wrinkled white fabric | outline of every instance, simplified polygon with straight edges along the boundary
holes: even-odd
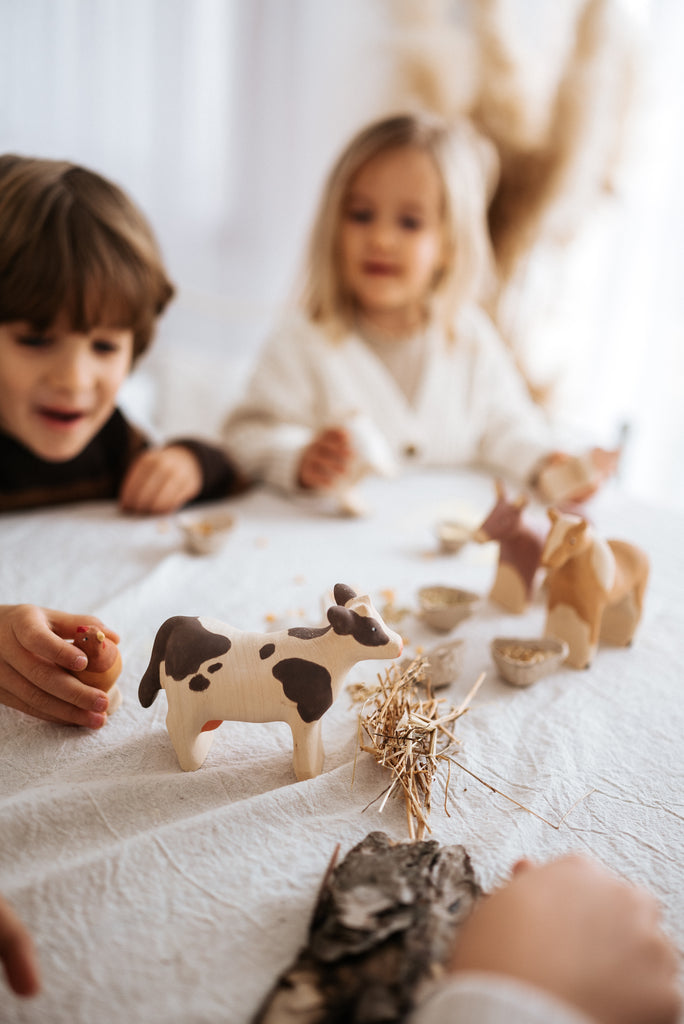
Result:
[[[44,723],[0,706],[0,889],[32,930],[42,965],[45,990],[35,1001],[18,1000],[0,983],[0,1019],[9,1024],[121,1024],[124,1020],[149,1024],[245,1024],[304,942],[320,883],[337,843],[342,855],[375,828],[400,841],[408,837],[403,802],[390,799],[381,814],[379,796],[389,783],[385,771],[357,748],[357,709],[344,691],[323,719],[324,773],[308,782],[294,781],[290,732],[284,724],[222,724],[204,765],[194,773],[181,772],[165,728],[166,696],[161,692],[149,710],[139,706],[136,693],[159,625],[172,614],[207,615],[249,631],[321,622],[327,592],[338,581],[370,594],[380,610],[390,588],[397,606],[410,609],[398,627],[413,647],[441,642],[415,615],[419,585],[444,582],[487,594],[495,568],[492,547],[467,546],[458,556],[438,555],[434,527],[441,517],[483,517],[495,500],[491,479],[472,474],[424,470],[395,480],[367,480],[362,488],[371,512],[365,520],[340,519],[261,490],[221,504],[235,514],[236,525],[221,553],[205,557],[187,554],[176,520],[122,516],[108,502],[0,517],[0,603],[26,602],[97,615],[121,634],[123,705],[97,733]],[[608,490],[590,509],[598,531],[641,544],[653,560],[644,618],[632,649],[601,649],[589,671],[562,670],[527,689],[512,688],[499,680],[488,649],[495,635],[538,636],[544,624],[543,594],[523,616],[507,615],[488,603],[452,633],[464,640],[463,670],[443,695],[450,704],[462,701],[482,669],[488,675],[471,709],[456,724],[458,763],[530,810],[523,810],[452,764],[445,810],[443,780],[434,783],[431,835],[442,844],[463,843],[485,890],[496,886],[522,855],[542,860],[574,850],[593,855],[628,879],[649,886],[662,901],[666,926],[682,946],[684,935],[684,871],[682,849],[684,802],[681,596],[684,567],[682,516],[642,506]],[[368,661],[353,668],[348,681],[374,681],[383,663]]]

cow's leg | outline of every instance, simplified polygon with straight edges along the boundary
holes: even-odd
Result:
[[[299,721],[290,723],[293,739],[293,766],[297,780],[301,781],[318,776],[323,770],[324,754],[321,733],[321,720],[310,723]]]
[[[192,713],[191,709],[180,707],[177,701],[170,700],[166,723],[167,729],[179,761],[180,767],[185,771],[193,771],[198,769],[205,760],[213,741],[214,731],[201,731],[204,723],[196,720],[196,715]]]

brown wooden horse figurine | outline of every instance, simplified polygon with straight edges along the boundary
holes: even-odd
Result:
[[[488,515],[472,536],[475,541],[482,543],[494,540],[499,542],[499,561],[496,575],[489,597],[512,613],[521,613],[526,610],[532,598],[535,578],[544,544],[544,540],[537,532],[522,521],[522,513],[528,502],[524,494],[512,501],[508,499],[502,480],[495,480],[497,501]]]
[[[630,644],[641,617],[643,602],[649,571],[649,563],[646,554],[636,546],[619,540],[604,540],[597,537],[591,525],[582,516],[560,513],[552,508],[547,511],[552,524],[540,560],[547,568],[547,587],[548,597],[545,635],[567,641],[569,647],[568,664],[577,668],[588,667],[593,659],[600,639],[610,644],[625,646]]]

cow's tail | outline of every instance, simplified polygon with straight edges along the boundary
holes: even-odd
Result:
[[[155,638],[149,663],[139,684],[138,695],[141,705],[146,708],[152,705],[161,687],[160,678],[160,666],[165,657],[168,638],[176,624],[178,617],[176,616],[165,621],[159,629]]]

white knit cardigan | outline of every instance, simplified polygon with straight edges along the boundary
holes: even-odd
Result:
[[[427,354],[414,402],[410,403],[381,360],[359,334],[349,333],[338,341],[300,314],[290,314],[268,339],[260,355],[244,396],[225,423],[223,436],[228,452],[246,475],[291,491],[297,489],[297,470],[303,449],[324,426],[342,425],[356,411],[370,416],[400,463],[408,459],[425,466],[479,465],[526,481],[538,461],[557,447],[547,418],[529,397],[524,383],[489,319],[479,309],[467,308],[459,318],[454,341],[434,325],[426,331]]]

